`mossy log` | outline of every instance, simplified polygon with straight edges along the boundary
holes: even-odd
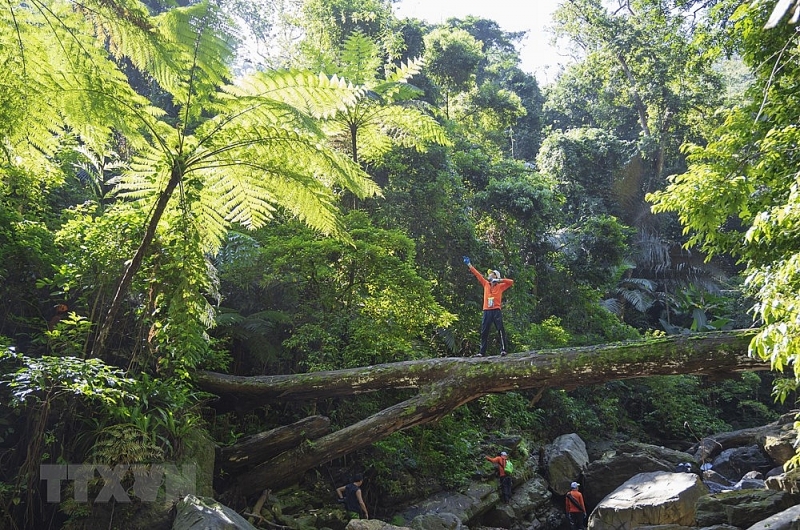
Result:
[[[217,452],[216,460],[217,474],[229,475],[258,464],[283,452],[299,445],[305,440],[318,438],[328,432],[330,427],[330,419],[320,415],[314,415],[303,419],[290,425],[283,426],[246,437],[232,445],[220,448]]]
[[[417,395],[347,427],[313,441],[309,440],[260,464],[235,477],[223,496],[228,501],[260,492],[266,488],[276,489],[290,485],[305,471],[378,441],[397,431],[436,421],[462,405],[487,394],[527,389],[560,388],[567,389],[619,380],[660,375],[693,374],[721,378],[748,371],[770,370],[769,364],[748,355],[748,347],[756,330],[732,331],[670,337],[597,346],[525,352],[501,357],[466,358],[443,358],[393,363],[344,370],[288,375],[242,377],[209,372],[198,373],[197,382],[205,390],[227,398],[233,397],[245,401],[251,406],[277,401],[318,399],[354,395],[386,389],[420,389]]]

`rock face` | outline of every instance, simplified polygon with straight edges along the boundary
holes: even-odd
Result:
[[[558,436],[545,450],[544,462],[549,479],[551,489],[559,495],[565,495],[570,489],[571,482],[578,480],[589,463],[589,458],[584,441],[576,433]]]
[[[719,524],[727,524],[742,528],[746,528],[766,518],[774,515],[794,505],[799,500],[797,496],[781,491],[763,490],[744,490],[708,495],[700,499],[697,504],[697,513],[696,517],[698,526],[709,526]]]
[[[662,447],[639,443],[625,443],[610,451],[605,452],[600,458],[589,463],[584,473],[584,480],[582,490],[587,506],[595,506],[605,497],[632,477],[640,473],[660,471],[674,471],[678,465],[686,462],[693,463],[695,458],[690,454]]]
[[[800,529],[800,504],[778,513],[751,526],[746,530],[796,530]]]
[[[651,472],[638,474],[623,484],[602,500],[593,511],[589,521],[589,530],[624,530],[638,528],[648,525],[666,525],[695,526],[695,504],[700,497],[707,494],[708,490],[702,483],[697,475],[691,473]]]
[[[210,498],[187,495],[177,504],[177,514],[173,523],[172,530],[257,530],[250,523],[235,511]]]

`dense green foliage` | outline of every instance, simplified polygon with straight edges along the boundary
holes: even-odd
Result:
[[[709,256],[730,254],[742,265],[746,278],[745,287],[756,300],[754,311],[763,327],[752,346],[754,352],[780,370],[791,366],[795,381],[799,376],[797,335],[798,311],[796,301],[798,273],[798,247],[794,235],[797,224],[798,178],[796,154],[798,104],[795,89],[798,77],[798,39],[794,26],[783,24],[765,32],[764,27],[773,8],[768,3],[760,2],[741,6],[731,16],[734,30],[724,42],[730,50],[737,52],[752,69],[755,80],[737,104],[721,112],[708,131],[709,142],[705,144],[692,143],[684,146],[688,161],[688,171],[672,178],[668,188],[651,196],[657,211],[676,211],[690,236],[689,243],[698,247]],[[785,400],[789,385],[779,387],[779,397]]]
[[[590,442],[602,434],[666,444],[769,421],[792,403],[797,379],[797,160],[797,34],[790,24],[764,30],[772,5],[732,2],[630,0],[626,10],[612,11],[599,0],[566,1],[556,13],[555,26],[585,54],[546,88],[520,69],[517,35],[475,16],[434,25],[394,18],[389,0],[310,0],[257,6],[241,1],[180,3],[34,0],[0,6],[0,136],[0,452],[0,527],[37,528],[49,521],[78,528],[101,506],[46,502],[37,474],[40,463],[181,462],[198,433],[208,431],[220,445],[315,414],[325,414],[337,430],[407,398],[408,392],[390,389],[368,396],[271,405],[217,415],[192,382],[195,369],[206,368],[242,375],[271,375],[359,367],[402,360],[471,355],[477,351],[482,292],[460,257],[516,280],[504,299],[504,317],[513,351],[619,341],[650,334],[685,333],[752,325],[751,305],[763,329],[753,348],[780,369],[793,364],[794,378],[752,374],[718,383],[683,376],[616,382],[592,388],[483,396],[434,424],[401,432],[305,477],[311,488],[366,470],[373,484],[367,502],[382,499],[384,509],[488,473],[480,454],[513,445],[516,459],[528,457],[554,436],[574,431]],[[261,50],[259,62],[285,68],[247,68],[234,15]],[[773,386],[783,403],[769,403]],[[702,25],[692,15],[707,7]]]

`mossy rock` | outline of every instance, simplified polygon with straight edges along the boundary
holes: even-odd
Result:
[[[696,519],[698,526],[703,527],[721,524],[728,524],[742,528],[746,528],[770,516],[780,512],[800,502],[800,497],[782,491],[762,490],[740,490],[704,496],[698,499]]]

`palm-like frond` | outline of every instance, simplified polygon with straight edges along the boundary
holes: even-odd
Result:
[[[375,163],[395,145],[414,149],[418,151],[424,151],[429,143],[435,143],[448,146],[450,142],[443,129],[436,120],[421,107],[412,102],[403,104],[389,105],[373,105],[371,117],[363,121],[364,125],[358,129],[359,154],[366,160]]]
[[[160,85],[173,96],[175,104],[181,107],[182,118],[186,125],[194,124],[201,116],[204,111],[207,98],[215,93],[230,77],[229,65],[236,46],[236,40],[233,35],[234,27],[214,4],[204,1],[197,4],[182,8],[172,9],[157,18],[158,27],[175,45],[171,51],[178,69],[174,69],[170,63],[170,69],[156,68],[155,72]]]
[[[381,65],[379,46],[361,31],[355,31],[346,38],[341,55],[339,73],[355,84],[367,86],[373,85],[378,71]]]
[[[307,105],[318,109],[339,107],[358,90],[339,81],[299,72],[275,72],[273,80],[268,73],[259,74],[256,81],[248,80],[234,87],[226,86],[205,106],[219,113],[196,127],[194,135],[185,135],[176,130],[155,128],[163,140],[162,146],[143,151],[125,174],[117,180],[117,193],[128,199],[154,201],[174,172],[176,160],[181,159],[183,196],[188,198],[195,224],[206,251],[217,251],[230,225],[235,224],[257,229],[270,221],[278,208],[295,216],[321,232],[344,235],[337,214],[336,190],[344,188],[361,198],[379,193],[379,189],[360,168],[345,156],[325,147],[326,138],[315,120],[289,103],[273,98],[284,97],[292,102],[301,96]],[[162,147],[182,145],[182,153]]]
[[[423,92],[408,83],[411,78],[420,72],[423,65],[422,59],[409,60],[405,63],[384,65],[383,71],[384,79],[379,79],[381,61],[380,50],[376,43],[361,32],[354,32],[346,40],[341,53],[337,73],[344,76],[359,87],[358,99],[348,109],[339,111],[329,124],[329,131],[335,144],[348,147],[354,160],[358,161],[359,156],[375,164],[394,144],[424,150],[428,144],[435,143],[447,145],[449,141],[440,125],[426,113],[422,104],[413,100]]]
[[[53,153],[65,128],[81,137],[85,144],[101,147],[107,140],[112,130],[127,135],[134,144],[138,137],[139,113],[146,113],[147,101],[136,94],[121,71],[98,42],[94,27],[68,2],[34,0],[26,3],[5,3],[0,10],[0,24],[7,29],[0,38],[0,78],[5,92],[23,105],[26,120],[5,132],[9,141],[20,145],[29,142],[47,156]]]
[[[405,63],[393,64],[388,67],[388,71],[386,75],[386,83],[408,84],[412,77],[420,73],[424,65],[424,60],[421,58],[410,59]]]
[[[252,97],[282,102],[302,111],[315,118],[329,118],[353,105],[365,92],[364,88],[356,87],[344,79],[334,75],[330,77],[305,71],[287,70],[262,72],[237,79],[235,85],[222,88],[225,92],[237,98]]]

